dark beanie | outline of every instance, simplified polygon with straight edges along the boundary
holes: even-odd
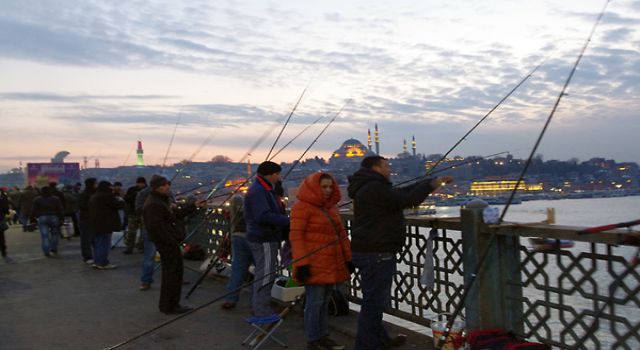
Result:
[[[165,177],[158,175],[153,175],[150,181],[150,184],[151,188],[155,190],[156,189],[164,185],[169,183],[169,182]]]
[[[257,173],[262,176],[266,176],[277,173],[281,172],[282,169],[281,166],[273,162],[269,161],[264,161],[266,162],[263,162],[258,166]]]
[[[97,180],[97,179],[92,177],[90,178],[85,179],[84,184],[85,182],[85,187],[90,188],[91,188],[96,184]]]
[[[138,177],[136,181],[136,183],[142,183],[146,184],[146,179],[143,177]]]
[[[112,185],[109,181],[100,181],[98,184],[98,189],[104,190],[108,190]]]

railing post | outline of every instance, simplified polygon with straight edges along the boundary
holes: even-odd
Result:
[[[478,274],[465,303],[466,326],[468,330],[500,327],[522,333],[523,329],[522,318],[522,289],[520,285],[520,258],[518,237],[496,235],[482,268]],[[482,233],[483,223],[482,213],[487,204],[483,201],[474,201],[461,210],[464,280],[466,284],[471,279],[471,275],[475,270],[483,253],[490,241],[490,234]]]

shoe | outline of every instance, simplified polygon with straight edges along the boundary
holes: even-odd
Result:
[[[398,335],[390,339],[391,340],[387,343],[385,348],[392,348],[399,347],[405,344],[407,340],[407,335],[400,333]]]
[[[117,268],[117,266],[112,264],[102,265],[95,265],[95,264],[91,266],[95,266],[98,270],[108,270]]]
[[[50,255],[53,256],[57,256],[57,251],[52,250],[51,252],[50,250]]]
[[[97,265],[94,263],[92,263],[91,266],[93,269],[98,269],[99,268],[98,265]]]
[[[322,349],[339,350],[344,350],[346,346],[338,344],[332,339],[328,337],[330,336],[323,336],[319,341],[324,348]]]
[[[150,289],[151,289],[151,284],[147,283],[142,283],[139,288],[140,291],[146,291]]]
[[[14,260],[8,256],[3,256],[3,259],[7,264],[15,262],[14,261]]]
[[[133,252],[133,250],[131,249],[125,249],[123,252],[123,254],[128,255],[132,254]]]
[[[51,257],[51,254],[49,253],[44,253],[44,256],[47,257]]]
[[[94,263],[94,260],[92,259],[87,259],[89,260],[85,260],[84,263],[91,265],[95,264]]]
[[[191,307],[178,305],[178,306],[169,311],[163,312],[167,315],[173,315],[182,314],[190,311],[194,309]]]
[[[231,310],[235,308],[236,306],[236,302],[230,301],[225,301],[222,305],[221,303],[221,308],[225,310]]]

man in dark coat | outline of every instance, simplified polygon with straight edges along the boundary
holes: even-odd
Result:
[[[124,209],[124,201],[113,193],[112,184],[107,181],[101,181],[98,185],[96,192],[89,200],[90,228],[94,235],[94,263],[92,266],[97,269],[103,270],[116,268],[116,265],[110,264],[108,257],[110,249],[112,232],[121,230],[122,224],[118,210]]]
[[[351,239],[352,261],[360,273],[363,301],[358,320],[358,326],[354,350],[388,348],[402,345],[407,339],[403,334],[391,338],[383,326],[382,319],[384,309],[390,302],[390,293],[394,275],[396,271],[396,254],[404,249],[406,233],[403,210],[416,206],[423,202],[429,194],[442,185],[451,182],[452,178],[447,176],[435,179],[426,179],[402,188],[393,188],[390,179],[391,170],[388,160],[380,156],[371,156],[364,159],[359,170],[349,177],[348,195],[353,199],[354,213],[354,221]]]
[[[183,277],[183,263],[180,245],[185,235],[184,226],[180,224],[178,218],[186,216],[205,205],[206,201],[199,201],[180,208],[172,204],[169,196],[170,184],[168,180],[162,176],[154,175],[150,181],[150,186],[152,190],[149,194],[143,208],[143,219],[149,238],[155,245],[161,256],[162,278],[159,305],[159,310],[166,314],[182,314],[192,309],[180,305],[182,283]]]
[[[90,224],[89,201],[91,197],[95,193],[97,185],[97,178],[88,178],[84,180],[85,188],[78,196],[78,207],[81,250],[81,254],[84,262],[88,264],[94,264],[93,256],[94,236]]]
[[[141,234],[136,245],[136,238],[138,231],[141,227],[142,223],[141,215],[138,214],[135,207],[136,195],[142,190],[147,187],[146,179],[144,177],[140,177],[136,180],[136,184],[127,189],[124,199],[126,204],[125,209],[125,214],[127,217],[127,228],[125,240],[126,249],[124,250],[124,254],[129,254],[133,253],[134,245],[138,247],[138,250],[143,251],[143,238]]]

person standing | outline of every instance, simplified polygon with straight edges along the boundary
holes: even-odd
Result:
[[[159,304],[159,310],[166,314],[179,314],[188,312],[191,308],[180,305],[182,283],[183,277],[183,263],[180,245],[185,236],[184,227],[178,223],[178,218],[187,216],[199,208],[204,207],[207,201],[200,201],[186,205],[184,208],[180,208],[171,202],[169,195],[170,187],[169,181],[162,176],[154,175],[150,181],[150,186],[152,190],[149,194],[143,208],[143,219],[150,239],[155,245],[161,256],[162,277]]]
[[[64,212],[65,218],[69,216],[73,231],[73,236],[80,236],[80,233],[77,216],[78,212],[78,199],[76,194],[75,194],[71,185],[66,185],[68,186],[63,187],[63,194],[65,199],[64,203],[65,213]]]
[[[387,159],[380,156],[369,156],[362,160],[361,168],[349,177],[348,194],[353,199],[354,217],[351,246],[353,263],[360,273],[362,286],[363,299],[359,318],[354,350],[389,348],[400,346],[406,342],[406,335],[391,337],[383,326],[382,319],[384,309],[390,302],[393,277],[396,271],[396,254],[403,251],[406,235],[403,210],[416,206],[423,202],[429,194],[442,185],[451,182],[453,178],[446,176],[434,179],[426,179],[402,188],[393,188],[390,181],[391,169]]]
[[[23,232],[29,232],[33,231],[33,227],[31,224],[32,213],[31,212],[35,198],[39,195],[35,188],[29,184],[22,193],[20,197],[19,211],[20,215],[19,217],[23,227]]]
[[[282,239],[282,232],[289,224],[289,219],[277,201],[274,191],[274,184],[281,180],[280,176],[281,168],[277,163],[266,161],[259,165],[255,182],[250,187],[245,198],[244,209],[244,216],[247,227],[247,238],[255,263],[255,280],[253,284],[252,307],[254,316],[258,318],[267,318],[276,320],[280,319],[274,312],[270,305],[271,297],[271,287],[275,279],[275,270],[279,245]]]
[[[328,334],[328,301],[337,284],[347,281],[354,269],[351,259],[350,244],[336,205],[341,197],[338,185],[334,178],[327,173],[317,172],[305,178],[297,193],[298,200],[291,209],[291,225],[289,237],[292,247],[292,256],[294,263],[294,277],[304,284],[306,301],[304,311],[304,323],[307,340],[307,349],[340,350],[346,348],[330,338]]]
[[[41,242],[42,250],[45,256],[49,257],[57,255],[57,250],[58,240],[60,236],[60,226],[64,219],[64,212],[63,205],[59,198],[53,195],[50,187],[42,187],[40,196],[36,197],[33,203],[33,207],[30,211],[32,216],[37,218],[38,227],[41,235]]]
[[[118,267],[110,263],[108,257],[111,244],[112,232],[121,230],[122,225],[119,212],[124,206],[124,201],[119,197],[114,194],[111,183],[107,181],[100,181],[96,191],[89,201],[89,209],[90,219],[89,223],[91,230],[94,235],[94,261],[93,268],[101,270],[113,269]]]
[[[143,210],[145,202],[152,190],[151,186],[148,186],[136,193],[135,202],[135,213],[140,219],[140,230],[143,243],[143,255],[142,270],[140,280],[141,283],[139,287],[139,291],[146,291],[150,289],[153,282],[153,278],[155,267],[155,257],[157,253],[157,250],[154,243],[150,239],[143,220]]]
[[[250,265],[254,263],[252,252],[246,237],[246,224],[244,218],[244,200],[241,194],[237,194],[231,197],[229,211],[230,215],[231,251],[232,262],[231,267],[231,274],[226,289],[228,294],[225,298],[225,302],[221,305],[221,309],[230,310],[234,308],[239,300],[239,288],[246,280]]]
[[[84,262],[88,264],[93,264],[94,262],[93,258],[94,254],[93,249],[95,236],[91,229],[90,220],[90,213],[89,202],[91,197],[95,194],[97,186],[97,178],[88,178],[84,180],[85,188],[78,196],[79,221],[81,248],[81,254]]]
[[[125,242],[126,247],[123,253],[126,254],[132,254],[135,246],[139,251],[143,251],[143,238],[141,233],[136,245],[136,238],[138,231],[141,227],[141,216],[136,211],[136,207],[135,203],[137,194],[142,190],[147,187],[146,179],[143,177],[138,177],[135,185],[128,188],[124,197],[125,203],[125,214],[127,218],[127,228]]]
[[[0,253],[2,257],[8,264],[11,260],[7,254],[7,248],[5,236],[5,232],[9,226],[9,220],[7,216],[10,210],[9,199],[5,191],[0,188]]]

